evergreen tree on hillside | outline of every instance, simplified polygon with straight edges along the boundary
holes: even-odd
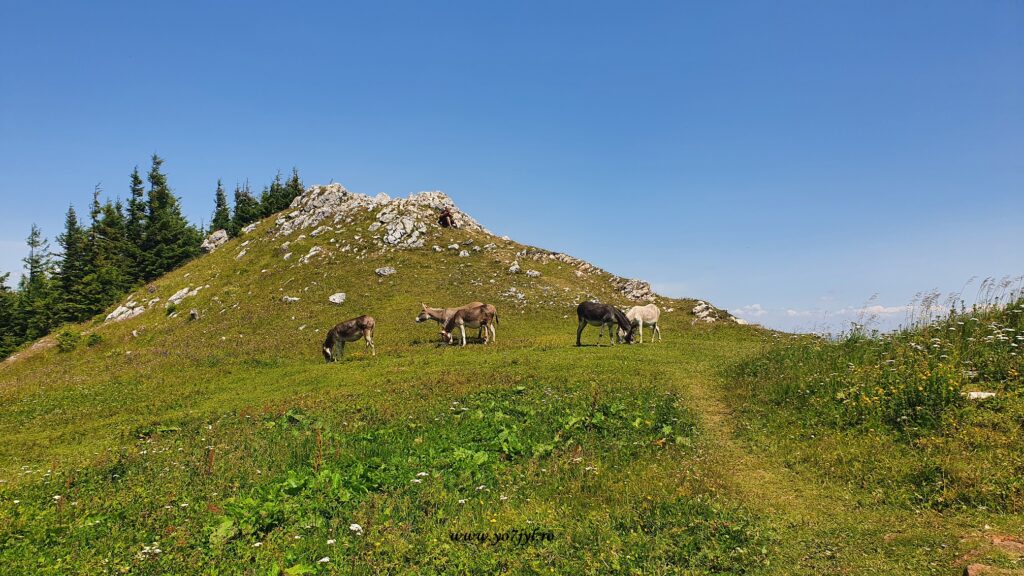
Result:
[[[120,201],[112,204],[109,200],[102,205],[95,201],[90,232],[90,240],[93,271],[93,276],[86,278],[85,283],[93,288],[90,298],[93,308],[90,316],[100,312],[115,301],[134,284],[132,253],[132,247],[127,237],[127,227],[125,215]]]
[[[130,179],[130,192],[125,225],[126,237],[129,243],[127,256],[132,262],[131,279],[140,281],[143,277],[144,264],[141,250],[145,228],[146,208],[144,183],[136,166],[133,170]]]
[[[243,187],[236,186],[234,193],[234,214],[230,234],[235,237],[243,227],[260,219],[262,214],[261,204],[251,193],[248,182],[246,182]]]
[[[0,359],[6,358],[13,352],[21,341],[18,328],[17,309],[17,296],[7,284],[10,273],[0,274]]]
[[[287,207],[288,200],[286,196],[286,190],[283,182],[281,173],[278,172],[269,187],[265,187],[261,194],[260,200],[262,217],[268,216]]]
[[[48,242],[38,227],[33,223],[27,242],[30,254],[23,259],[24,272],[19,283],[17,308],[18,328],[22,341],[32,340],[47,334],[49,330],[57,322],[57,314],[53,307],[53,261]]]
[[[289,207],[294,199],[303,192],[302,182],[299,177],[297,168],[293,168],[292,175],[287,182],[283,182],[281,173],[279,171],[270,186],[264,189],[261,195],[261,199],[262,216],[265,217],[285,209]]]
[[[211,223],[209,233],[219,230],[228,230],[231,225],[231,216],[225,192],[223,188],[221,180],[218,179],[215,195],[215,209]]]
[[[304,187],[299,175],[298,168],[293,167],[291,176],[285,185],[285,189],[287,200],[287,202],[284,207],[290,206],[292,201],[304,192]]]
[[[94,273],[88,233],[80,224],[73,206],[67,210],[64,232],[58,236],[57,243],[63,248],[55,278],[56,291],[53,303],[56,307],[56,321],[76,322],[88,317],[94,306],[89,297],[92,291],[85,283],[85,279]]]
[[[148,176],[150,187],[146,208],[145,226],[141,245],[143,268],[143,279],[149,280],[175,268],[199,253],[199,246],[202,240],[200,232],[186,221],[181,212],[179,204],[168,185],[166,176],[161,172],[162,159],[154,154],[152,158],[152,166]]]

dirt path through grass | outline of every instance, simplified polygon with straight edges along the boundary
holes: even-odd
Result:
[[[965,564],[982,556],[986,549],[983,517],[967,515],[943,515],[928,511],[915,511],[872,503],[869,496],[802,476],[787,468],[777,458],[753,448],[737,435],[737,426],[742,426],[742,417],[734,412],[724,400],[729,385],[707,365],[695,372],[694,366],[680,363],[671,368],[674,380],[701,421],[704,435],[700,460],[707,476],[723,497],[752,511],[766,519],[777,540],[772,573],[786,574],[960,574]]]

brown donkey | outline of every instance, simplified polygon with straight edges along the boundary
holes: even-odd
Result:
[[[443,327],[445,324],[457,310],[473,308],[481,306],[487,306],[490,311],[496,314],[496,309],[492,305],[481,302],[471,302],[460,307],[454,308],[432,308],[423,303],[421,312],[414,320],[419,323],[429,320],[433,320]],[[478,338],[483,339],[483,329],[478,330]]]
[[[375,319],[367,314],[340,323],[328,331],[322,351],[326,361],[331,362],[336,361],[334,354],[335,347],[340,344],[340,350],[337,356],[339,359],[343,354],[346,342],[352,342],[365,337],[367,347],[371,349],[372,353],[375,357],[375,347],[373,343],[373,333],[375,325]]]
[[[459,327],[461,334],[461,345],[466,346],[465,327],[476,328],[483,328],[483,340],[485,344],[496,340],[495,327],[498,323],[498,316],[494,305],[484,304],[473,308],[463,308],[456,310],[444,324],[441,330],[441,335],[445,342],[451,344],[453,340],[452,333],[455,327]]]

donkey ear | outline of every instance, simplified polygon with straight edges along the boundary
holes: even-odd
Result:
[[[427,309],[427,305],[425,303],[421,303],[422,307],[424,310]]]

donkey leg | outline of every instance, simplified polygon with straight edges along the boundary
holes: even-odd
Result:
[[[338,349],[338,354],[337,358],[340,360],[343,356],[346,342],[343,340],[341,340]]]
[[[642,344],[643,342],[643,322],[641,319],[638,323],[639,335],[639,343]]]
[[[615,344],[612,325],[610,322],[607,326],[609,341],[611,346],[614,346]],[[616,328],[619,325],[615,324]]]
[[[371,350],[371,355],[375,357],[375,348],[372,337],[372,332],[364,332],[364,338],[366,341],[365,347],[369,347]]]
[[[461,337],[461,343],[462,347],[466,347],[466,341],[465,328],[464,324],[460,325]]]
[[[496,343],[496,329],[494,323],[490,323],[489,326],[491,333],[491,341]]]
[[[576,345],[577,347],[581,346],[581,334],[585,326],[586,322],[580,317],[579,321],[576,338]]]

